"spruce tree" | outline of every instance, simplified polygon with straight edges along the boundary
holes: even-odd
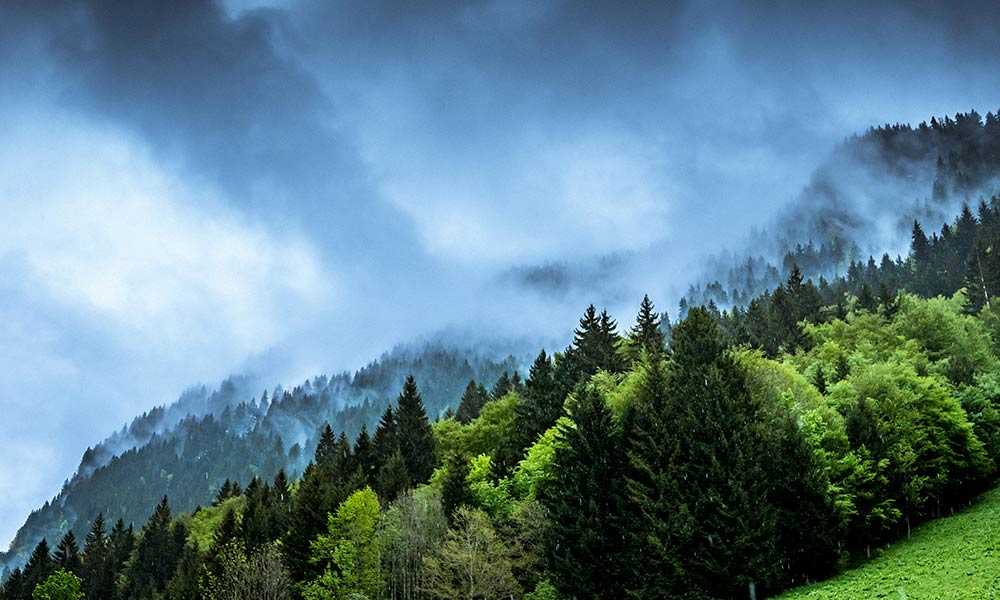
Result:
[[[326,468],[334,460],[337,453],[337,439],[329,423],[326,423],[321,431],[319,441],[315,453],[315,462],[319,467]]]
[[[627,460],[620,433],[604,400],[592,386],[584,386],[571,409],[572,426],[560,427],[551,478],[539,490],[539,499],[548,511],[550,522],[547,536],[553,581],[561,593],[569,597],[620,598],[631,583],[626,576],[628,549],[623,540],[626,523],[625,484],[623,477]]]
[[[462,506],[471,504],[472,497],[467,480],[469,472],[469,462],[459,450],[453,450],[449,455],[446,462],[444,475],[441,484],[441,505],[449,525],[453,524],[454,514],[456,510]]]
[[[493,455],[493,472],[499,478],[508,475],[523,458],[525,450],[537,441],[538,436],[554,425],[563,410],[563,396],[555,381],[552,363],[543,349],[536,358],[530,370],[523,397],[515,409],[515,418],[511,433],[501,440]]]
[[[430,477],[436,465],[435,452],[435,443],[432,429],[414,379],[412,375],[407,378],[397,402],[396,420],[398,427],[398,436],[399,450],[404,460],[411,485],[418,485],[426,482]]]
[[[122,519],[118,518],[109,535],[109,548],[111,555],[112,564],[116,577],[123,567],[134,549],[136,541],[133,527],[130,523],[127,527]]]
[[[477,384],[474,380],[470,380],[461,398],[455,417],[459,422],[466,425],[478,417],[484,405],[489,399],[487,392],[483,386]]]
[[[392,502],[410,488],[412,483],[406,464],[401,452],[397,450],[380,469],[377,480],[378,486],[378,493],[381,499],[386,503]]]
[[[23,571],[21,582],[21,594],[20,598],[27,600],[31,599],[33,591],[37,585],[45,581],[56,569],[54,562],[50,554],[50,549],[47,541],[44,537],[35,548],[30,556],[28,561]]]
[[[99,513],[95,519],[85,540],[82,564],[82,570],[83,590],[88,600],[99,600],[105,598],[112,598],[114,593],[114,575],[109,538],[106,531],[106,525],[103,513]]]
[[[311,553],[310,542],[320,533],[325,531],[327,523],[327,500],[320,469],[311,461],[306,468],[293,499],[292,508],[287,521],[288,528],[282,541],[281,549],[285,559],[285,563],[293,579],[297,581],[304,581],[312,578],[319,574],[310,560]]]
[[[655,312],[655,308],[648,295],[644,295],[635,324],[630,331],[627,342],[629,357],[632,362],[638,361],[644,351],[649,356],[657,358],[661,356],[665,349],[665,336],[661,328],[662,324],[661,316]]]
[[[355,459],[368,485],[374,488],[377,474],[377,464],[373,444],[365,424],[362,424],[361,430],[355,441],[353,451]]]
[[[504,371],[495,383],[490,395],[493,400],[499,399],[507,395],[513,388],[513,384],[507,371]]]
[[[77,575],[82,574],[82,564],[79,547],[72,530],[69,530],[64,536],[58,545],[53,555],[55,567]]]
[[[398,440],[396,416],[391,406],[387,406],[381,417],[373,437],[373,451],[375,458],[375,469],[377,473],[399,449]]]
[[[177,540],[177,532],[172,525],[172,519],[168,498],[164,496],[143,528],[141,536],[137,544],[125,578],[125,592],[127,597],[137,599],[152,598],[161,591],[172,576],[183,549],[184,539]]]

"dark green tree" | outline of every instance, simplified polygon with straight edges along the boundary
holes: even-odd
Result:
[[[180,524],[173,525],[169,503],[165,495],[143,528],[125,576],[124,588],[125,596],[132,599],[150,599],[163,590],[166,584],[173,575],[183,550],[186,533]]]
[[[662,355],[665,349],[665,335],[662,329],[662,320],[648,296],[644,295],[635,324],[630,331],[627,341],[627,347],[630,360],[634,363],[639,360],[644,352],[655,360]]]
[[[30,556],[28,561],[23,571],[21,583],[20,598],[26,600],[31,600],[32,593],[36,586],[46,580],[57,569],[50,554],[50,549],[47,541],[44,537],[35,548]]]
[[[455,417],[460,423],[468,424],[473,420],[478,417],[483,407],[489,399],[489,395],[483,386],[476,383],[475,380],[470,380],[463,394],[456,412]]]
[[[436,465],[435,452],[435,443],[432,429],[414,378],[408,376],[397,402],[396,420],[398,428],[398,437],[399,449],[404,461],[411,484],[418,485],[428,481]]]
[[[72,530],[69,530],[58,544],[53,556],[56,569],[61,569],[79,576],[82,572],[82,562],[79,548]]]
[[[83,590],[88,600],[97,600],[114,597],[114,573],[111,554],[110,544],[106,530],[106,525],[103,513],[99,513],[86,536],[82,561],[82,570]]]
[[[460,506],[472,504],[472,497],[467,480],[469,469],[468,461],[460,451],[455,450],[450,453],[446,462],[444,474],[441,485],[441,498],[442,508],[449,524],[453,525],[454,513]]]
[[[558,434],[560,445],[556,450],[551,479],[539,489],[539,499],[548,511],[550,527],[547,535],[553,582],[568,597],[619,598],[631,583],[626,576],[628,549],[624,541],[626,512],[624,475],[627,459],[621,436],[602,397],[592,386],[584,386],[570,411],[574,426],[560,427]]]

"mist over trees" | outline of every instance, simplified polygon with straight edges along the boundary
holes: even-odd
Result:
[[[941,226],[921,219],[907,223],[911,242],[907,256],[856,257],[841,242],[790,249],[780,267],[748,261],[731,292],[719,284],[687,296],[673,322],[647,295],[627,326],[592,304],[584,310],[564,350],[538,352],[535,359],[467,357],[439,348],[391,354],[350,376],[323,377],[242,400],[235,381],[213,394],[190,394],[204,409],[174,421],[161,409],[142,416],[115,440],[145,440],[120,453],[109,447],[91,450],[58,499],[33,514],[15,542],[0,597],[163,598],[573,598],[764,597],[844,569],[912,530],[914,524],[949,513],[995,483],[1000,463],[1000,275],[1000,196],[982,197]],[[865,134],[901,164],[943,147],[931,194],[940,201],[986,185],[1000,153],[996,117],[971,114],[917,127],[883,127]]]

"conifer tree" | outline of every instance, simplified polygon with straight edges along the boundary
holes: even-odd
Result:
[[[628,352],[631,362],[637,362],[643,352],[652,357],[661,357],[665,348],[665,336],[661,328],[662,324],[661,316],[655,312],[655,308],[648,295],[644,295],[635,324],[630,331],[627,343]]]
[[[294,496],[288,520],[288,528],[281,547],[285,562],[294,580],[301,581],[316,575],[309,561],[310,553],[309,542],[324,528],[326,516],[324,494],[316,465],[311,462],[307,466]]]
[[[333,462],[337,453],[337,439],[329,423],[326,423],[322,429],[315,453],[315,463],[322,468],[326,468],[329,464]]]
[[[495,475],[500,478],[510,474],[523,457],[524,451],[536,441],[537,437],[555,424],[563,409],[563,396],[555,381],[552,363],[543,349],[532,364],[521,402],[516,406],[514,424],[509,435],[504,438],[494,452],[492,464]]]
[[[407,378],[397,402],[396,420],[398,427],[398,437],[399,449],[404,461],[411,484],[418,485],[427,481],[435,468],[435,443],[432,429],[414,379],[412,375]]]
[[[135,547],[135,536],[132,524],[126,526],[122,518],[118,518],[109,535],[109,550],[112,575],[112,579],[116,579],[123,569]]]
[[[476,383],[475,380],[470,380],[463,394],[456,412],[455,417],[461,424],[468,424],[473,420],[478,417],[483,407],[489,399],[489,397],[484,387]]]
[[[114,574],[105,520],[103,513],[99,513],[86,536],[82,564],[82,570],[83,590],[88,600],[99,600],[103,598],[112,598],[114,593]]]
[[[28,561],[23,571],[21,582],[21,599],[30,600],[35,586],[45,581],[56,569],[54,562],[50,554],[50,549],[47,541],[44,537],[35,548],[30,556]]]
[[[507,371],[504,371],[495,383],[490,395],[493,400],[499,399],[507,395],[513,388],[513,384]]]
[[[64,536],[58,545],[53,555],[56,570],[59,569],[78,575],[82,573],[82,564],[79,547],[72,530],[69,530]]]
[[[469,473],[469,465],[464,455],[457,449],[450,453],[446,462],[444,474],[441,485],[441,505],[450,526],[453,522],[454,514],[457,509],[472,502],[472,497],[467,480]]]
[[[539,489],[539,498],[550,516],[550,527],[547,535],[553,580],[560,592],[569,597],[619,598],[630,583],[626,578],[627,548],[623,542],[626,512],[623,477],[627,460],[620,433],[615,426],[610,410],[597,390],[590,386],[584,386],[570,412],[574,425],[560,428],[551,479]]]
[[[391,406],[387,406],[381,417],[373,438],[373,451],[375,458],[375,468],[378,472],[399,449],[398,441],[396,417],[394,412]]]
[[[386,503],[393,501],[411,487],[412,483],[406,463],[401,453],[398,449],[381,468],[377,479],[379,496]]]
[[[376,458],[372,441],[365,424],[362,424],[360,432],[354,443],[353,451],[356,462],[369,486],[375,487],[375,479],[377,475],[377,467]]]
[[[168,498],[164,496],[143,528],[141,537],[135,548],[134,555],[130,561],[125,583],[125,597],[137,599],[152,598],[163,589],[172,576],[183,550],[186,533],[180,525],[172,526],[172,518]]]

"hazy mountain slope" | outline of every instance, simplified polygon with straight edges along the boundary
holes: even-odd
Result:
[[[231,377],[210,393],[203,386],[187,391],[173,404],[151,410],[85,453],[78,471],[55,498],[31,514],[0,561],[0,565],[12,568],[19,566],[42,537],[57,541],[69,528],[81,540],[95,514],[102,511],[110,521],[143,522],[164,493],[179,512],[209,503],[226,478],[246,483],[254,474],[269,480],[283,467],[292,477],[299,473],[315,447],[318,430],[326,423],[354,438],[363,424],[372,429],[387,404],[397,396],[407,375],[414,374],[429,412],[433,417],[456,405],[470,378],[490,386],[503,373],[521,369],[528,357],[493,358],[469,349],[455,349],[436,344],[397,348],[353,373],[319,376],[289,390],[277,388],[262,395],[251,377]]]
[[[503,371],[524,367],[527,357],[491,359],[472,351],[432,347],[399,348],[355,373],[318,377],[288,392],[279,388],[260,398],[261,383],[250,378],[232,377],[211,393],[203,387],[189,390],[173,405],[152,410],[86,453],[77,472],[56,498],[31,514],[1,562],[10,566],[19,565],[42,536],[55,537],[72,528],[79,538],[96,512],[103,511],[110,517],[142,522],[160,495],[169,494],[175,508],[183,512],[208,501],[226,478],[245,480],[255,474],[269,479],[281,467],[295,471],[310,454],[316,431],[326,421],[353,437],[364,423],[372,426],[388,400],[396,396],[407,373],[414,373],[431,416],[455,405],[470,378],[490,385]],[[767,230],[753,233],[746,253],[721,257],[709,266],[715,277],[691,289],[684,304],[714,303],[720,306],[739,304],[779,284],[796,263],[807,277],[847,272],[854,261],[863,261],[869,254],[904,252],[914,217],[927,222],[929,231],[952,216],[958,205],[990,191],[1000,164],[1000,124],[991,113],[983,120],[974,112],[913,127],[902,125],[881,127],[848,139],[816,171],[809,186]],[[566,273],[555,268],[528,272],[528,286],[544,287]],[[627,261],[610,264],[621,273],[629,273]],[[572,286],[572,273],[559,280],[559,287]]]

